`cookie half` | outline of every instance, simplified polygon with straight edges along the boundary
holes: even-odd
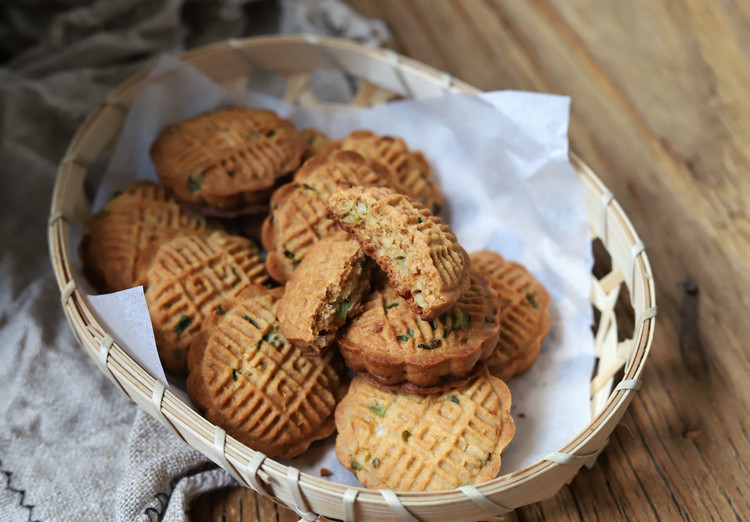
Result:
[[[385,390],[358,376],[354,378],[347,394],[338,406],[335,415],[337,431],[336,454],[339,461],[354,473],[365,487],[401,491],[429,491],[450,489],[485,482],[494,478],[500,470],[501,456],[515,433],[515,426],[510,414],[511,396],[506,384],[484,371],[482,376],[455,390],[429,395],[415,395]]]
[[[370,285],[371,262],[365,255],[358,242],[343,231],[339,231],[323,239],[311,247],[285,286],[285,291],[278,305],[278,314],[282,334],[297,345],[310,356],[318,356],[332,343],[339,328],[360,309],[360,304]]]
[[[326,217],[326,204],[330,195],[338,188],[346,188],[357,185],[376,185],[386,183],[389,172],[378,167],[370,165],[359,155],[353,152],[340,152],[331,156],[316,156],[307,161],[295,174],[293,182],[285,185],[274,192],[270,204],[270,213],[263,224],[261,232],[261,241],[267,253],[266,264],[268,272],[277,281],[283,284],[287,281],[310,247],[322,238],[340,229],[335,223]]]
[[[134,286],[136,261],[143,249],[169,230],[196,230],[207,229],[208,225],[205,219],[185,211],[168,195],[163,187],[147,181],[139,181],[132,184],[105,204],[100,211],[90,217],[88,224],[88,235],[83,243],[81,251],[87,273],[93,281],[101,290],[111,292],[123,290]]]
[[[305,451],[313,441],[329,436],[334,430],[333,410],[346,391],[345,383],[340,376],[341,367],[332,364],[333,352],[311,361],[281,334],[276,314],[276,306],[283,289],[270,290],[255,284],[234,298],[213,309],[190,346],[187,388],[189,394],[205,413],[208,420],[222,427],[237,440],[271,457],[292,458]]]
[[[366,371],[371,379],[385,385],[397,385],[406,383],[425,388],[439,386],[445,382],[469,376],[477,363],[488,358],[496,346],[500,328],[496,298],[484,277],[471,270],[471,285],[451,309],[430,320],[422,320],[396,292],[387,281],[374,287],[363,303],[363,311],[349,321],[339,333],[336,343],[348,367],[356,371]]]
[[[500,254],[486,250],[471,253],[472,267],[486,276],[490,285],[497,295],[500,317],[501,331],[497,346],[487,361],[491,373],[497,377],[506,381],[529,370],[535,363],[544,340],[549,332],[551,322],[550,313],[550,297],[545,288],[520,264],[505,260]]]
[[[268,277],[256,246],[248,239],[218,231],[211,232],[201,231],[193,233],[168,232],[158,244],[153,244],[146,248],[136,264],[137,283],[144,285],[144,293],[151,318],[158,351],[165,369],[173,374],[185,374],[187,369],[187,350],[204,319],[222,302],[237,295],[249,285],[266,283]]]
[[[469,257],[459,244],[454,233],[447,224],[424,207],[405,196],[383,187],[355,187],[345,190],[337,190],[328,200],[328,216],[358,240],[367,254],[376,260],[379,266],[388,274],[388,278],[399,295],[408,301],[413,310],[426,320],[432,319],[451,308],[469,285],[468,269],[470,262]]]
[[[196,206],[207,206],[223,210],[237,209],[267,199],[277,177],[296,169],[299,165],[305,145],[290,121],[280,119],[274,112],[240,107],[231,107],[195,117],[186,121],[169,126],[162,131],[152,146],[150,152],[157,174],[164,185],[181,200]]]

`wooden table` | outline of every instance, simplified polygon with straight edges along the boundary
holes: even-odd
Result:
[[[655,275],[659,314],[653,346],[642,387],[593,470],[582,469],[571,484],[547,501],[521,508],[506,516],[507,520],[548,519],[557,520],[750,519],[750,350],[750,223],[745,206],[750,203],[750,2],[737,0],[662,0],[630,2],[591,0],[407,0],[351,1],[362,14],[384,20],[393,33],[393,49],[434,66],[483,89],[518,89],[565,94],[572,97],[571,145],[611,189],[644,241]],[[232,489],[206,494],[193,503],[191,520],[257,521],[298,520],[294,513],[254,494],[252,490]]]

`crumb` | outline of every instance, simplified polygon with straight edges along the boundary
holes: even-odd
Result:
[[[516,415],[520,418],[525,418],[526,416],[526,414],[524,413],[519,413]]]
[[[332,472],[326,468],[320,468],[320,476],[324,477],[328,477],[332,475]]]

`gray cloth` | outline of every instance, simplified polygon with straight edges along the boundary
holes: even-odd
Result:
[[[338,0],[285,1],[280,8],[271,2],[171,0],[28,0],[3,3],[0,7],[0,198],[0,380],[0,470],[5,481],[0,488],[0,522],[24,520],[184,520],[189,501],[200,492],[230,484],[233,479],[129,402],[100,372],[77,343],[62,312],[57,285],[51,269],[47,247],[47,219],[56,168],[77,126],[110,90],[162,52],[171,52],[221,39],[275,31],[280,23],[286,31],[333,33],[376,45],[386,37],[382,24],[363,20]]]

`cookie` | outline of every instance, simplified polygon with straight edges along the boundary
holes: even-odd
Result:
[[[419,202],[437,214],[444,203],[441,191],[432,178],[430,167],[421,152],[410,150],[402,138],[377,135],[370,131],[360,130],[351,133],[342,140],[330,143],[322,151],[330,153],[336,150],[349,150],[357,152],[370,161],[375,161],[381,163],[392,170],[394,182],[391,186],[395,191],[402,193]]]
[[[165,369],[174,374],[185,374],[187,369],[187,350],[204,319],[222,302],[237,295],[244,289],[252,284],[262,284],[268,280],[258,249],[250,240],[218,231],[211,232],[203,231],[188,233],[175,231],[165,234],[160,242],[147,247],[139,258],[136,265],[137,283],[144,285],[144,294],[151,318],[158,351]]]
[[[490,372],[497,377],[506,381],[529,370],[535,363],[544,340],[550,330],[550,297],[544,287],[520,264],[506,260],[499,254],[487,250],[471,253],[472,267],[485,275],[497,296],[500,309],[501,332],[497,346],[487,362]]]
[[[250,447],[271,457],[292,458],[305,451],[313,441],[329,436],[334,430],[333,408],[346,392],[345,383],[340,376],[341,366],[336,367],[333,352],[313,360],[309,359],[280,333],[276,307],[283,288],[271,290],[259,285],[252,285],[232,299],[216,306],[208,316],[190,345],[187,389],[191,398],[204,412],[208,420],[224,428],[228,434]]]
[[[358,240],[367,254],[375,259],[379,266],[388,274],[388,278],[398,294],[409,302],[410,307],[425,320],[432,319],[451,308],[469,285],[468,267],[470,262],[469,257],[460,245],[450,227],[424,207],[403,195],[383,187],[354,187],[346,190],[337,190],[328,200],[328,216]]]
[[[295,174],[293,182],[283,186],[273,193],[270,205],[270,213],[264,222],[261,232],[261,241],[267,253],[266,266],[269,273],[275,280],[281,283],[286,282],[311,246],[322,238],[338,230],[338,226],[326,217],[326,203],[331,193],[338,188],[359,185],[374,185],[386,183],[389,173],[381,168],[369,165],[360,155],[352,152],[340,152],[328,157],[319,156],[309,159]]]
[[[348,367],[354,370],[367,372],[370,378],[384,385],[397,385],[408,383],[417,387],[438,389],[448,381],[463,378],[470,374],[478,362],[487,359],[496,346],[500,329],[498,308],[495,296],[485,278],[474,271],[470,271],[470,286],[452,308],[433,319],[425,321],[419,317],[386,281],[373,288],[362,304],[363,310],[340,331],[336,343]],[[409,391],[418,392],[412,386]]]
[[[135,265],[138,256],[146,246],[152,243],[169,230],[179,229],[188,230],[208,229],[207,220],[182,210],[176,202],[168,196],[164,188],[153,183],[145,181],[136,181],[105,204],[100,211],[90,217],[88,224],[88,233],[81,250],[86,271],[94,283],[103,291],[112,292],[123,290],[135,285]]]
[[[511,395],[505,383],[485,372],[480,377],[457,389],[437,394],[417,395],[389,391],[375,385],[358,376],[354,378],[347,394],[336,409],[335,416],[337,430],[336,455],[342,465],[354,472],[359,481],[367,488],[403,491],[435,491],[482,483],[495,478],[500,469],[502,455],[515,433],[515,425],[510,415]]]
[[[299,134],[305,145],[305,147],[302,158],[304,161],[314,156],[321,154],[329,141],[326,135],[317,129],[311,128],[299,130]]]
[[[286,284],[286,290],[278,305],[278,314],[282,334],[289,340],[297,345],[310,356],[319,356],[334,339],[337,331],[349,317],[354,315],[360,310],[360,303],[370,286],[371,261],[366,257],[358,242],[341,230],[313,244]]]
[[[162,131],[152,146],[150,152],[157,174],[164,185],[179,199],[190,204],[230,211],[267,199],[277,177],[297,169],[305,146],[291,122],[279,118],[273,112],[242,107],[232,107],[198,116],[183,122],[169,126]]]

